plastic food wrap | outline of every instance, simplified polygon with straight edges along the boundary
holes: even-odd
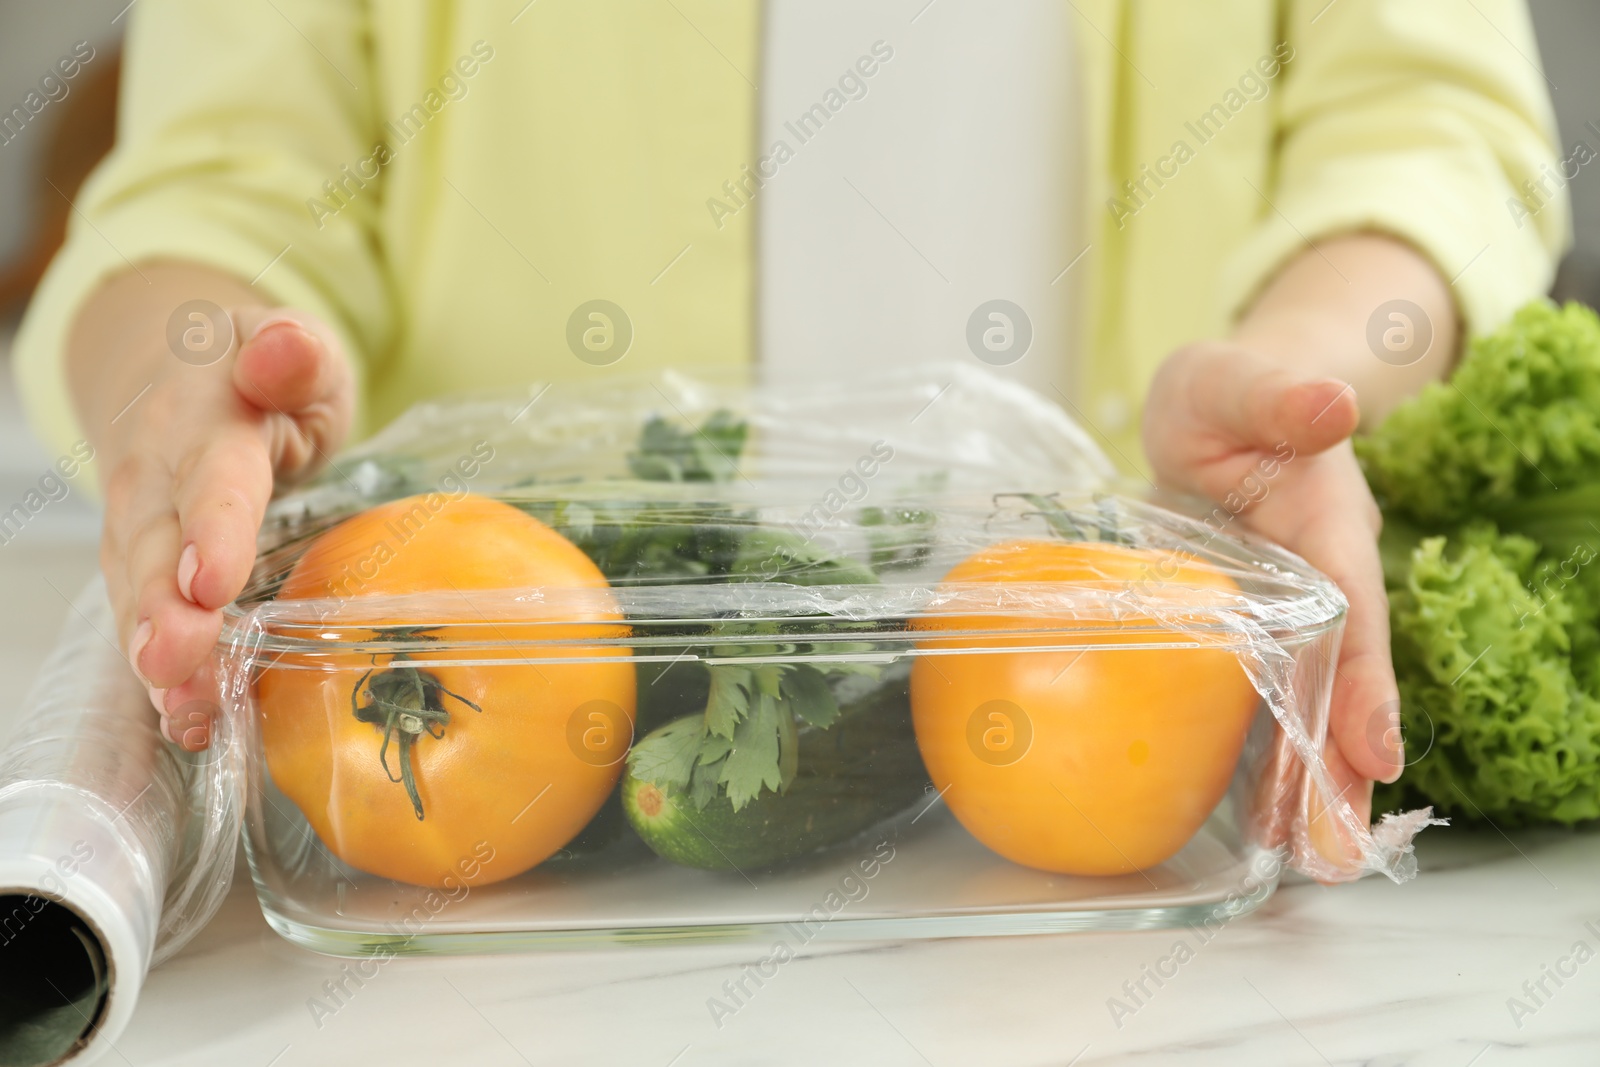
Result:
[[[826,915],[833,936],[1018,932],[1193,921],[1247,910],[1284,862],[1320,880],[1414,873],[1409,844],[1426,811],[1366,827],[1332,786],[1320,755],[1346,603],[1337,588],[1295,556],[1116,486],[1109,462],[1053,402],[972,369],[952,367],[816,391],[749,389],[674,376],[628,385],[562,386],[420,406],[269,510],[258,569],[227,625],[226,706],[246,756],[246,840],[265,914],[282,934],[325,951],[383,953],[613,939],[725,936],[777,928],[846,877],[867,890]]]
[[[231,877],[241,813],[237,797],[236,751],[227,721],[221,722],[212,749],[197,756],[182,752],[163,741],[147,696],[114,643],[116,630],[102,580],[95,578],[76,600],[56,647],[44,665],[18,716],[19,726],[0,754],[0,1017],[0,1060],[31,1067],[71,1057],[85,1063],[112,1047],[131,1015],[146,972],[182,947],[216,912]]]

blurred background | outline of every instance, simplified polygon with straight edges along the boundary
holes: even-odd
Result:
[[[9,366],[9,342],[30,291],[59,243],[71,211],[69,199],[114,138],[119,45],[128,10],[138,0],[9,0],[0,7],[0,115],[20,103],[57,59],[83,40],[96,51],[93,61],[20,130],[0,127],[0,369],[0,500],[15,500],[36,484],[52,460],[31,436],[16,403]],[[1593,59],[1600,42],[1600,4],[1594,0],[1530,0],[1547,76],[1552,85],[1564,156],[1580,141],[1600,154],[1600,66]],[[1554,295],[1600,305],[1600,168],[1584,167],[1571,183],[1576,242],[1557,279]],[[44,510],[19,536],[40,541],[94,539],[97,513],[78,487],[69,498]]]

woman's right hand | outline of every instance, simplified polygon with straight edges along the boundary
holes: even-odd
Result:
[[[201,366],[168,350],[166,320],[196,289],[154,281],[155,294],[125,276],[93,298],[76,325],[68,369],[81,416],[93,444],[106,498],[100,557],[123,648],[132,667],[148,687],[166,737],[188,750],[200,750],[209,743],[210,713],[217,695],[205,666],[222,630],[221,609],[241,592],[253,566],[259,528],[274,487],[309,474],[342,443],[350,424],[355,396],[350,366],[333,332],[311,314],[256,304],[254,291],[222,278],[215,295],[244,298],[217,304],[232,320],[234,340],[221,358]],[[159,319],[159,340],[149,336]],[[87,373],[97,363],[104,374]]]

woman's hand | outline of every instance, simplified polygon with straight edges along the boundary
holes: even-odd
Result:
[[[100,557],[124,652],[148,688],[167,738],[193,751],[209,743],[210,716],[204,711],[216,698],[204,667],[221,632],[221,609],[241,592],[254,562],[258,529],[276,483],[302,478],[342,442],[350,423],[354,399],[351,370],[332,332],[307,313],[264,307],[250,287],[192,266],[154,265],[111,281],[90,300],[76,323],[68,357],[69,375],[83,426],[94,445],[106,500]],[[169,351],[167,321],[176,307],[198,298],[225,310],[233,325],[233,341],[210,363]]]
[[[1376,540],[1382,520],[1348,442],[1360,419],[1354,391],[1342,381],[1299,377],[1271,358],[1230,342],[1215,342],[1182,348],[1167,360],[1155,378],[1147,404],[1144,434],[1147,454],[1162,485],[1217,501],[1232,502],[1225,515],[1240,507],[1236,522],[1300,555],[1337,583],[1351,604],[1334,685],[1329,744],[1325,754],[1333,781],[1364,820],[1370,814],[1371,780],[1393,781],[1401,772],[1404,758],[1398,730],[1398,692],[1390,656],[1388,608]]]
[[[1372,780],[1393,781],[1402,771],[1405,759],[1399,728],[1399,699],[1389,647],[1388,607],[1377,544],[1382,519],[1348,441],[1364,418],[1375,420],[1453,365],[1457,346],[1456,311],[1446,282],[1426,259],[1404,243],[1379,235],[1353,235],[1320,243],[1289,263],[1265,289],[1228,339],[1186,346],[1168,357],[1152,383],[1142,426],[1147,456],[1162,484],[1220,502],[1233,502],[1241,525],[1296,552],[1338,584],[1350,603],[1335,679],[1326,759],[1335,785],[1363,819],[1370,817]],[[1430,340],[1419,352],[1374,351],[1374,322],[1380,335],[1397,305],[1426,328],[1415,333]]]

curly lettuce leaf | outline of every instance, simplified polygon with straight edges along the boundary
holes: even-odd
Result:
[[[1593,310],[1574,303],[1559,308],[1544,300],[1524,306],[1497,332],[1475,339],[1449,383],[1430,384],[1420,395],[1396,410],[1372,435],[1356,443],[1370,483],[1383,508],[1426,525],[1439,526],[1488,515],[1507,527],[1521,505],[1536,498],[1600,480],[1600,320]]]
[[[1453,538],[1427,537],[1414,549],[1404,581],[1391,590],[1393,645],[1409,753],[1424,752],[1394,787],[1383,787],[1375,806],[1428,802],[1456,816],[1515,824],[1546,820],[1567,823],[1600,817],[1600,707],[1592,668],[1579,668],[1574,652],[1600,648],[1588,573],[1543,557],[1540,544],[1482,522],[1465,525]]]

